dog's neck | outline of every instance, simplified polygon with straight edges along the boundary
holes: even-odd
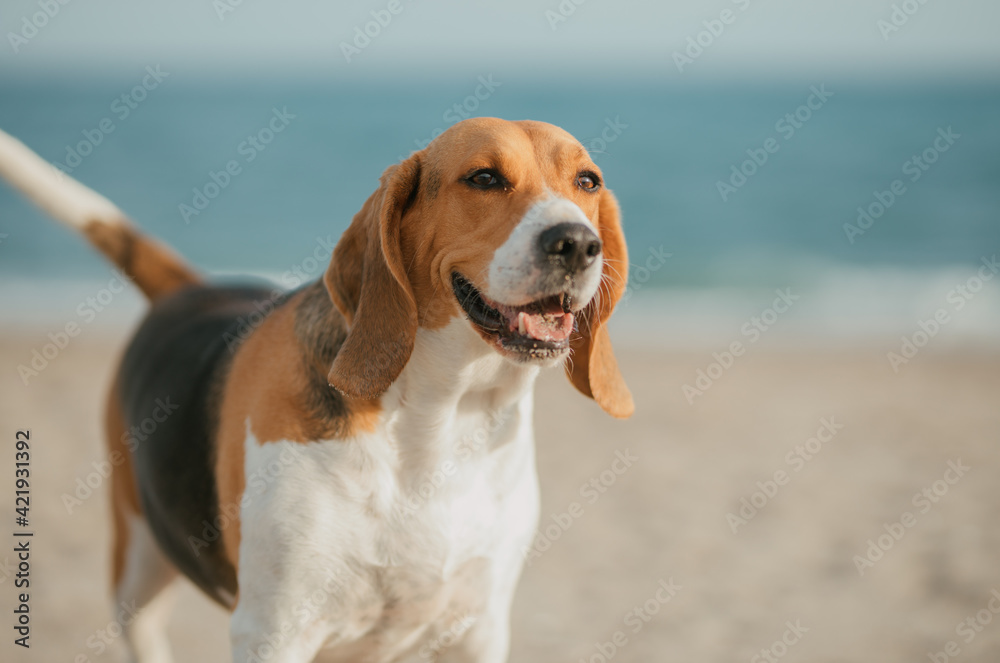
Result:
[[[486,452],[514,438],[511,432],[530,420],[534,381],[539,371],[537,366],[515,363],[503,358],[483,341],[463,318],[456,317],[439,329],[418,329],[412,354],[401,374],[380,400],[382,419],[406,448],[406,457],[417,466],[428,466],[465,456],[471,445],[476,451]],[[299,296],[296,331],[307,364],[311,369],[313,389],[328,391],[326,373],[346,335],[347,326],[343,317],[333,305],[322,283],[318,282],[305,287]]]
[[[441,417],[455,416],[473,412],[502,412],[517,406],[522,399],[531,395],[534,382],[539,370],[537,366],[515,363],[502,357],[485,343],[473,330],[464,318],[454,317],[446,326],[431,330],[422,328],[418,330],[413,352],[405,368],[384,399],[387,408],[414,409]]]
[[[400,479],[414,490],[419,490],[420,483],[451,462],[455,467],[472,466],[492,453],[505,466],[519,466],[535,453],[530,431],[534,381],[539,371],[538,367],[509,361],[490,348],[473,330],[464,318],[455,317],[445,326],[436,330],[418,329],[412,355],[404,370],[382,399],[388,430],[401,451]]]

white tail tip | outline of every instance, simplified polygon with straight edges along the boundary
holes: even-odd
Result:
[[[125,215],[109,200],[63,173],[44,160],[17,139],[0,130],[0,175],[21,191],[37,205],[56,219],[77,229],[83,229],[87,224],[95,221],[111,224],[127,224]]]

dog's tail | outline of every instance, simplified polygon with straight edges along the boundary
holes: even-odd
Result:
[[[155,300],[186,286],[199,283],[201,279],[194,270],[166,246],[140,233],[114,204],[99,194],[60,172],[15,138],[0,130],[0,175],[55,219],[83,234],[92,244],[129,277],[150,300]]]

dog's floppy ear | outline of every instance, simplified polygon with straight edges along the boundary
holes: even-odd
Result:
[[[349,327],[346,338],[333,363],[328,376],[330,384],[343,393],[354,398],[371,399],[379,397],[399,375],[412,353],[418,321],[417,307],[401,254],[400,229],[402,216],[415,199],[420,176],[420,155],[415,154],[401,163],[390,167],[382,174],[380,187],[369,197],[336,246],[324,282],[334,304],[347,320]]]
[[[617,201],[610,190],[605,189],[600,192],[598,227],[603,246],[603,268],[600,288],[591,302],[579,314],[578,333],[570,338],[571,354],[566,368],[569,379],[579,391],[595,400],[608,413],[617,418],[627,418],[635,411],[632,396],[619,371],[606,327],[607,322],[615,306],[625,291],[628,268],[627,248],[621,226]]]

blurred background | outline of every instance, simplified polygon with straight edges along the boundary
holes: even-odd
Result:
[[[163,2],[6,0],[0,7],[0,125],[56,166],[109,197],[145,229],[220,280],[248,274],[289,286],[320,276],[334,242],[389,166],[465,116],[544,120],[567,129],[589,149],[621,203],[630,251],[630,287],[611,329],[639,410],[629,423],[608,421],[553,373],[540,382],[537,411],[544,525],[514,609],[514,661],[712,661],[761,660],[840,661],[1000,661],[1000,629],[988,604],[1000,577],[1000,492],[993,479],[1000,467],[1000,265],[1000,5],[988,0],[795,2],[791,0],[416,2],[309,3],[232,0]],[[84,243],[0,185],[0,404],[6,436],[31,427],[41,439],[35,493],[39,533],[37,647],[29,652],[0,643],[15,661],[119,660],[120,642],[91,640],[113,618],[107,598],[106,489],[72,510],[63,500],[103,457],[99,409],[116,357],[144,307],[132,291],[92,304],[114,274]],[[226,660],[225,617],[189,590],[173,627],[179,660]],[[627,450],[643,459],[589,503],[580,490]],[[40,369],[25,370],[55,332],[74,320],[83,330]],[[682,588],[647,621],[633,616],[671,576]],[[570,528],[545,529],[576,500],[587,507]],[[907,511],[918,517],[902,538],[879,541]],[[973,466],[954,483],[943,478],[951,461]],[[0,571],[1,605],[13,600],[10,573]],[[629,643],[608,650],[618,629]],[[928,511],[915,496],[931,486]],[[790,481],[770,489],[779,471]]]

